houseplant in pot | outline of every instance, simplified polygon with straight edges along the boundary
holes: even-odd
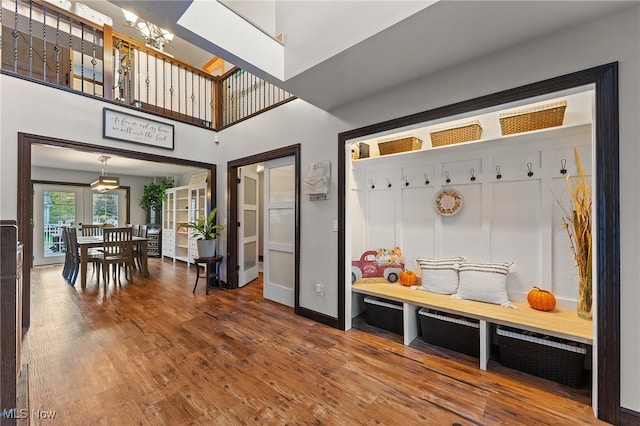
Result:
[[[213,257],[215,254],[215,240],[220,233],[224,228],[224,226],[215,223],[216,207],[205,217],[202,217],[194,221],[178,224],[179,228],[191,229],[193,238],[197,239],[198,251],[199,257]]]

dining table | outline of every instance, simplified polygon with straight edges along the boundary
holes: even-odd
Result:
[[[78,235],[77,238],[78,245],[80,249],[80,273],[81,289],[86,289],[87,266],[89,249],[94,248],[101,248],[103,245],[103,238],[101,235],[93,236],[82,236]],[[141,262],[141,272],[144,277],[149,277],[148,264],[148,239],[144,237],[134,236],[132,238],[132,244],[139,247],[142,253]]]

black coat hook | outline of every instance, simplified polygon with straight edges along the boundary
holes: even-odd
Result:
[[[370,185],[371,189],[375,189],[375,185],[372,179],[370,179]]]
[[[561,168],[560,172],[563,176],[564,175],[567,173],[566,166],[566,159],[562,159],[561,162]]]
[[[476,179],[475,175],[474,168],[471,168],[470,171],[470,177],[471,175],[470,179],[471,181],[475,181]]]
[[[528,177],[532,177],[534,174],[532,170],[532,164],[533,163],[529,162],[527,164],[528,173],[527,174]]]
[[[500,169],[500,165],[496,166],[496,170],[497,176],[496,174],[496,179],[500,180],[502,177]]]
[[[428,174],[426,173],[424,173],[425,181],[425,185],[429,185],[430,181],[429,182]]]
[[[390,188],[392,187],[392,185],[389,178],[388,177],[386,178],[387,182],[387,187]]]
[[[450,183],[451,181],[450,177],[449,176],[449,172],[447,171],[445,171],[446,181],[446,183]]]
[[[405,185],[407,188],[410,184],[407,177],[405,176],[403,176],[402,179],[405,183]]]

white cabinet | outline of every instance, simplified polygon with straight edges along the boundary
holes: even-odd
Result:
[[[163,255],[178,260],[186,262],[192,262],[197,255],[197,248],[194,240],[191,236],[190,230],[180,226],[180,224],[197,220],[202,217],[206,212],[206,184],[194,186],[184,186],[173,188],[167,190],[167,198],[163,206],[163,242],[162,251]]]
[[[195,221],[201,218],[204,218],[207,213],[206,208],[206,187],[204,186],[189,187],[189,213],[190,221]],[[194,259],[198,257],[197,240],[190,235],[188,251],[188,261],[192,264]]]

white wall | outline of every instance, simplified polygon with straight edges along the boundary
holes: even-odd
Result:
[[[337,318],[337,232],[332,231],[333,221],[337,219],[337,133],[348,129],[346,125],[330,115],[300,100],[294,100],[235,126],[228,127],[219,134],[220,154],[220,162],[218,166],[218,206],[226,206],[228,201],[224,192],[227,184],[226,173],[226,162],[278,148],[301,143],[301,164],[303,177],[309,164],[321,160],[331,160],[332,178],[329,201],[309,201],[308,196],[302,196],[301,211],[301,243],[300,306]],[[321,283],[325,289],[324,296],[316,296],[314,289],[315,283]],[[219,211],[221,222],[227,224],[227,211]],[[226,230],[220,243],[226,247]]]
[[[105,145],[122,149],[211,163],[217,163],[217,147],[214,143],[214,132],[193,126],[174,122],[175,147],[174,151],[102,138],[103,121],[101,112],[105,106],[118,111],[118,107],[59,90],[0,74],[0,86],[1,90],[0,109],[1,128],[0,133],[0,216],[4,219],[17,219],[16,205],[17,201],[17,132],[29,133],[101,146]],[[124,112],[158,121],[158,117],[127,109]]]
[[[619,61],[620,148],[621,292],[621,406],[640,412],[640,370],[637,363],[640,358],[640,310],[640,287],[637,282],[640,271],[640,228],[637,217],[640,210],[640,193],[637,188],[640,184],[640,146],[638,142],[640,101],[640,6],[634,2],[630,7],[587,23],[573,27],[492,55],[486,56],[392,90],[376,94],[361,101],[332,111],[336,115],[358,126],[370,124],[497,92],[526,84],[612,62]]]

